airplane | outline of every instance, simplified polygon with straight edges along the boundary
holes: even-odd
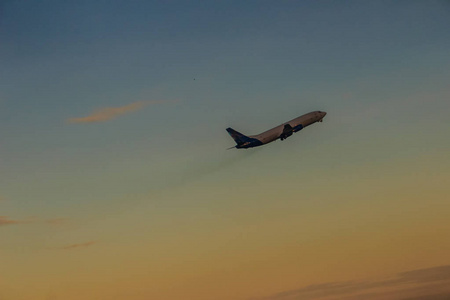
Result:
[[[323,121],[323,119],[327,113],[320,111],[314,111],[298,117],[280,125],[264,132],[260,134],[256,135],[247,136],[229,127],[226,130],[235,141],[237,145],[227,149],[246,149],[264,145],[279,139],[282,141],[290,137],[293,133],[297,132],[306,127],[314,123]]]

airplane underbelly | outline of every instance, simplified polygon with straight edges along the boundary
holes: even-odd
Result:
[[[279,135],[277,132],[269,132],[262,134],[256,138],[259,139],[262,143],[266,144],[271,142],[277,139]]]
[[[278,139],[282,132],[282,129],[278,130],[277,130],[270,133],[270,135],[267,135],[266,139],[266,143],[272,142],[273,141],[277,139]]]

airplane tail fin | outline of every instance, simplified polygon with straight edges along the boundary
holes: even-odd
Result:
[[[238,144],[236,145],[241,145],[248,141],[250,138],[244,135],[239,132],[238,132],[231,128],[227,128],[226,130],[235,141]]]

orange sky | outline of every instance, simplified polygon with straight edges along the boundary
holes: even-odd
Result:
[[[304,300],[430,300],[430,295],[450,300],[450,179],[450,71],[449,6],[445,1],[350,2],[322,1],[113,1],[107,5],[99,1],[65,2],[8,1],[0,8],[0,59],[2,63],[0,107],[0,300]],[[316,123],[284,140],[248,150],[226,150],[235,144],[224,129],[231,127],[247,135],[257,134],[296,117],[317,110],[328,112],[322,123]]]

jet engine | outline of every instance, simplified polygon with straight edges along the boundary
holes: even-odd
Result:
[[[292,126],[291,126],[288,124],[286,124],[283,129],[283,131],[281,135],[280,134],[280,139],[282,140],[286,139],[293,134],[293,130]]]

